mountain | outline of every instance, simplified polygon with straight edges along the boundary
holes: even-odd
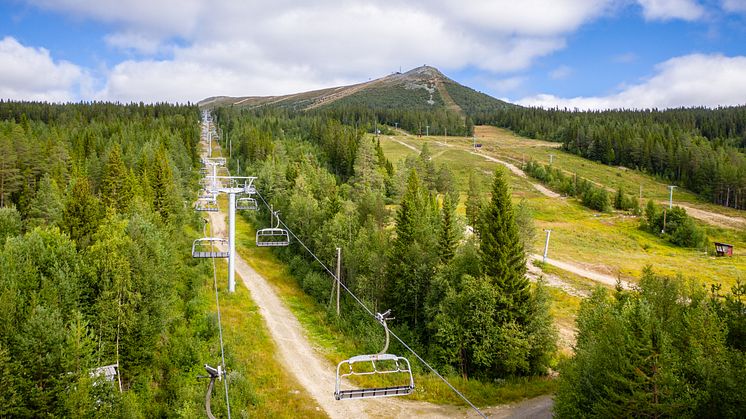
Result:
[[[345,106],[363,106],[376,109],[401,109],[432,110],[447,109],[463,115],[470,115],[476,112],[515,106],[460,84],[446,76],[437,69],[429,66],[422,66],[403,73],[399,72],[367,82],[351,85],[280,96],[259,96],[237,97],[219,96],[205,99],[198,104],[202,106],[219,106],[232,105],[251,108],[264,106],[283,107],[298,110],[307,110]]]

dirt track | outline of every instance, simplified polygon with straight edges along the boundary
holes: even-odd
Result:
[[[264,320],[267,328],[277,348],[277,355],[282,363],[310,396],[314,398],[329,417],[334,418],[411,418],[415,417],[436,418],[472,418],[479,417],[475,411],[469,408],[446,405],[439,405],[400,398],[385,398],[345,401],[336,401],[333,396],[336,378],[336,366],[329,362],[309,342],[302,326],[297,319],[282,301],[271,285],[238,255],[236,255],[236,272],[242,283],[248,289]],[[543,396],[510,405],[503,405],[481,409],[483,413],[489,417],[507,418],[512,417],[551,417],[552,400],[550,396]],[[211,235],[217,237],[227,237],[226,213],[222,211],[209,213]],[[226,251],[228,246],[222,246],[221,250]]]
[[[548,258],[546,262],[548,264],[575,274],[588,279],[614,287],[617,283],[617,278],[586,269],[572,263],[559,261]],[[528,261],[529,263],[533,260],[542,260],[544,256],[536,254],[531,254]],[[621,284],[623,288],[630,289],[632,284],[622,279]]]

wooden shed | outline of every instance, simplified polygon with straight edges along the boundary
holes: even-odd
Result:
[[[713,244],[715,244],[716,252],[717,256],[732,256],[733,254],[733,246],[734,245],[716,242]]]

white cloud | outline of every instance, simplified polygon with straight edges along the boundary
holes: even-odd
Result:
[[[5,37],[0,42],[0,99],[31,100],[62,102],[76,100],[77,92],[81,90],[87,90],[90,82],[87,75],[80,67],[65,61],[54,61],[47,49],[24,46],[12,37]]]
[[[527,106],[531,106],[590,109],[627,108],[631,109],[658,108],[667,108],[685,106],[702,106],[713,107],[746,104],[746,56],[730,57],[715,55],[693,54],[672,58],[656,66],[656,74],[641,83],[626,87],[613,95],[598,97],[559,98],[555,96],[543,94],[521,99],[517,103]]]
[[[741,13],[746,12],[746,0],[723,0],[722,5],[723,9],[729,12]]]
[[[568,78],[573,72],[572,68],[566,65],[562,65],[549,72],[549,77],[554,80],[560,80]]]
[[[164,47],[158,37],[148,36],[142,33],[130,32],[117,32],[105,36],[104,40],[107,45],[123,50],[139,53],[145,55],[152,55],[157,53],[164,49]]]
[[[643,9],[643,14],[646,20],[663,20],[680,19],[690,21],[696,20],[704,16],[705,12],[704,8],[695,0],[638,0],[638,2]]]
[[[79,19],[88,19],[109,24],[114,28],[105,38],[106,45],[142,56],[111,66],[104,88],[95,97],[110,100],[194,100],[196,95],[234,95],[281,94],[344,82],[356,82],[389,73],[401,67],[406,69],[424,64],[433,65],[447,71],[469,67],[491,74],[508,73],[529,68],[537,59],[566,47],[565,36],[615,7],[613,0],[489,0],[471,1],[466,8],[461,0],[355,0],[344,2],[329,0],[275,0],[271,6],[260,0],[167,0],[163,1],[141,0],[26,0],[34,5]],[[180,86],[174,80],[194,80],[190,87]],[[156,61],[152,57],[166,53],[166,60]],[[134,91],[145,96],[135,98]],[[125,83],[134,87],[127,90]]]
[[[44,9],[66,13],[79,17],[121,25],[133,30],[143,31],[150,34],[160,34],[164,36],[186,36],[199,29],[196,25],[200,19],[206,18],[210,11],[211,2],[206,0],[88,0],[26,0],[31,4]]]

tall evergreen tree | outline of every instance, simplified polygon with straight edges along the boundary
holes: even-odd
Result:
[[[17,158],[15,148],[10,137],[0,133],[0,207],[5,206],[9,201],[8,197],[12,193],[18,190],[21,185],[20,171],[17,166]]]
[[[161,148],[156,154],[151,175],[150,183],[153,194],[153,207],[155,211],[159,213],[164,220],[171,220],[178,210],[179,199],[173,172],[169,164],[165,149]]]
[[[437,207],[434,200],[420,180],[416,171],[412,170],[408,178],[407,189],[396,217],[396,233],[389,259],[389,296],[392,309],[398,318],[416,329],[424,327],[424,309],[425,297],[438,260],[437,253]]]
[[[530,297],[529,282],[525,275],[526,271],[526,261],[523,245],[519,237],[508,186],[502,170],[498,169],[495,173],[493,183],[491,200],[482,212],[480,222],[480,251],[484,273],[501,292],[508,306],[508,318],[522,321],[527,313],[527,303]]]
[[[60,190],[56,181],[48,174],[41,179],[37,192],[29,206],[27,225],[31,227],[43,224],[58,225],[62,220],[62,215],[64,207]]]
[[[355,160],[354,167],[354,176],[351,182],[360,192],[373,191],[377,192],[383,190],[384,184],[384,179],[378,168],[378,163],[379,157],[375,155],[375,151],[372,142],[367,139],[363,139],[360,143]]]
[[[455,206],[451,200],[450,195],[446,194],[444,196],[441,212],[441,219],[439,239],[439,257],[441,263],[446,264],[451,260],[454,255],[455,249],[457,245],[457,234],[455,222]]]
[[[105,206],[114,208],[121,213],[126,211],[133,197],[133,187],[129,173],[122,160],[120,147],[117,143],[109,153],[107,162],[103,169],[103,172],[100,184],[100,193],[102,202]]]
[[[419,157],[423,170],[422,176],[424,182],[431,191],[436,189],[437,174],[434,162],[432,160],[432,156],[427,141],[422,145]]]
[[[63,217],[62,222],[64,230],[70,238],[77,242],[80,247],[86,247],[89,243],[91,235],[96,231],[99,222],[102,216],[99,200],[93,195],[88,179],[79,175],[77,178],[73,179],[68,194],[63,211]]]

